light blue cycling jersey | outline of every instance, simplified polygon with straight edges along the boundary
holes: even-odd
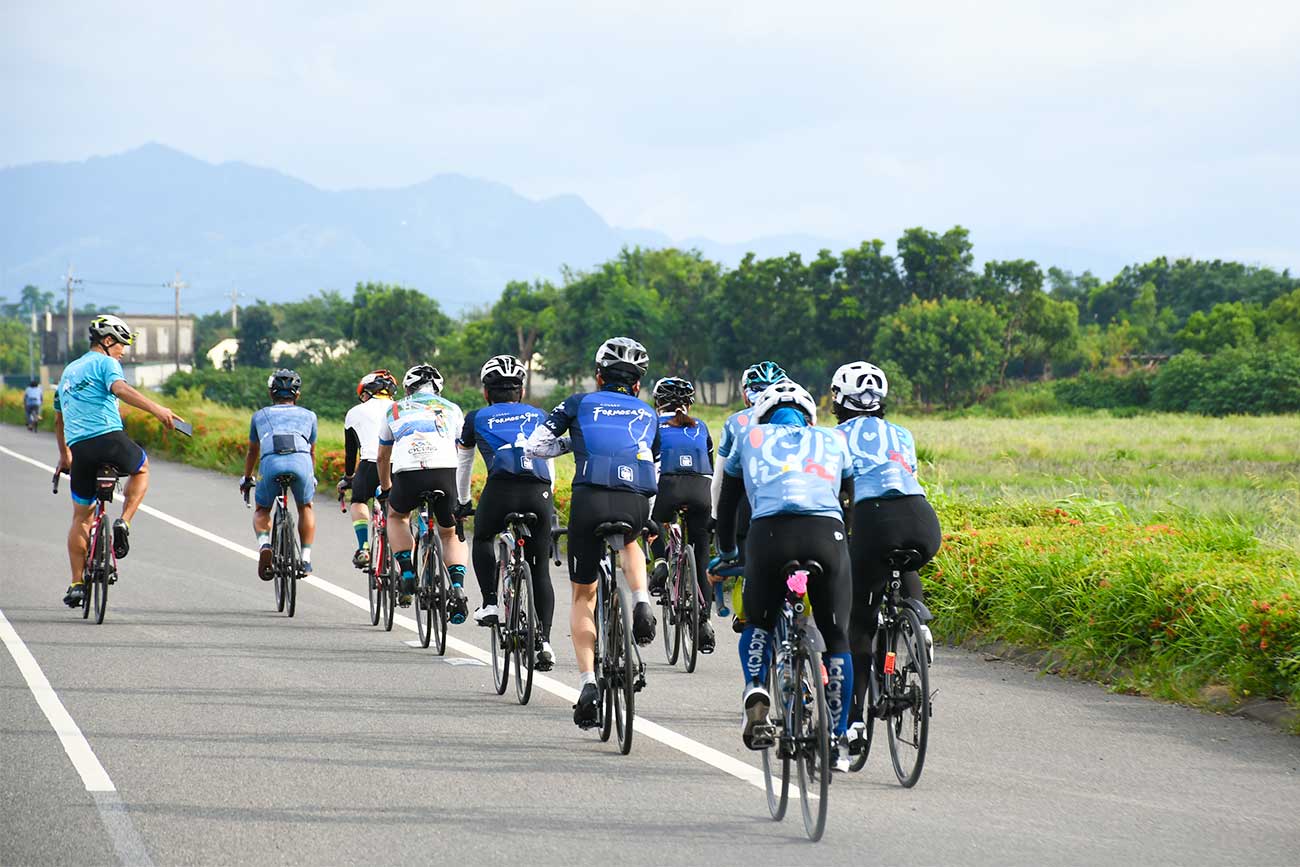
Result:
[[[24,389],[24,402],[25,406],[41,405],[43,398],[43,393],[40,386],[30,386]]]
[[[855,502],[869,499],[926,494],[916,478],[917,458],[913,436],[907,429],[874,416],[860,416],[842,423],[837,428],[844,433],[852,462]]]
[[[121,363],[105,353],[92,350],[67,365],[60,378],[54,401],[54,410],[62,415],[65,441],[68,446],[84,440],[123,429],[118,399],[110,390],[116,382],[125,379]]]
[[[251,418],[249,440],[259,444],[261,458],[264,462],[270,455],[310,454],[317,437],[317,417],[314,412],[294,404],[276,404],[259,409]]]
[[[841,431],[826,428],[773,424],[756,424],[748,427],[736,441],[724,464],[725,474],[735,477],[742,476],[754,519],[785,513],[812,515],[843,519],[839,498],[840,482],[852,475],[851,461]]]
[[[742,431],[749,426],[752,416],[752,408],[746,407],[727,417],[723,424],[721,439],[716,449],[716,453],[719,460],[727,458],[730,454]]]

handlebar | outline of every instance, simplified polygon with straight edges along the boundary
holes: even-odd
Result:
[[[552,518],[552,526],[550,530],[551,544],[551,558],[555,566],[559,567],[563,565],[563,561],[560,556],[559,551],[559,538],[568,534],[568,528],[559,526],[559,519],[557,514],[553,513]]]
[[[66,474],[71,474],[66,470],[62,470],[56,469],[53,475],[52,482],[52,494],[57,495],[61,475]]]

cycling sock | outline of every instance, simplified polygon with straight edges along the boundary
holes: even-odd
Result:
[[[267,547],[270,543],[270,533],[269,532],[257,532],[256,537],[259,547]]]
[[[303,545],[301,551],[301,559],[304,564],[311,564],[311,545]]]
[[[364,520],[354,520],[353,525],[354,531],[356,535],[359,549],[364,549],[368,548],[368,532],[369,522]]]
[[[769,630],[747,625],[741,635],[738,647],[743,670],[748,681],[763,685],[767,684],[769,664]]]
[[[634,604],[637,604],[643,602],[650,604],[650,596],[647,589],[642,589],[632,592]]]
[[[466,572],[466,567],[463,565],[448,565],[448,572],[453,586],[459,586],[463,585]]]
[[[847,727],[849,703],[852,696],[854,676],[852,657],[847,651],[838,653],[827,653],[824,658],[827,675],[826,692],[827,702],[833,735],[843,735]]]
[[[594,671],[588,671],[584,672],[580,672],[579,683],[580,689],[588,684],[595,685],[596,681]]]
[[[403,574],[404,575],[413,574],[412,553],[409,549],[405,551],[395,552],[394,557]]]

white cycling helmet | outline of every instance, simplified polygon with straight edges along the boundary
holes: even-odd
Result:
[[[633,369],[640,375],[645,373],[648,367],[649,355],[642,344],[628,337],[613,337],[602,343],[595,355],[595,362],[598,369],[614,368]]]
[[[878,409],[888,393],[888,382],[885,373],[878,367],[867,362],[859,361],[843,365],[835,372],[831,385],[832,401],[838,406],[870,412]]]
[[[807,390],[792,380],[787,379],[769,386],[760,393],[753,403],[752,416],[761,422],[773,411],[782,406],[792,406],[802,411],[808,419],[810,425],[816,425],[816,402]]]
[[[436,393],[441,393],[444,381],[442,376],[436,368],[427,364],[420,364],[410,368],[404,375],[403,384],[407,394],[411,394],[425,384],[432,384]]]
[[[119,343],[126,345],[132,345],[136,335],[124,320],[114,315],[105,314],[97,316],[91,320],[88,329],[89,340],[93,343],[97,343],[105,337],[112,337]]]
[[[480,373],[480,381],[484,387],[492,387],[503,384],[522,384],[526,378],[527,372],[521,361],[513,355],[504,354],[495,356],[487,361],[482,367]]]

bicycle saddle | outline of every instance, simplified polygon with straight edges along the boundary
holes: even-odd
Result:
[[[822,574],[824,570],[820,563],[814,560],[807,560],[803,561],[791,560],[784,565],[782,570],[785,575],[788,575],[794,571],[802,569],[807,571],[812,576],[817,576]]]
[[[606,522],[602,523],[595,528],[595,535],[601,539],[616,535],[625,538],[634,534],[632,525],[626,522],[617,521],[615,522]]]
[[[421,491],[417,498],[421,501],[425,501],[432,503],[445,496],[444,492],[440,490],[432,490],[428,491]]]
[[[535,513],[527,512],[525,513],[513,512],[505,515],[505,520],[506,524],[522,524],[528,527],[535,526],[538,517]]]
[[[282,473],[275,476],[275,481],[280,484],[290,485],[295,479],[295,475],[287,473]]]
[[[917,550],[900,548],[892,550],[885,559],[892,569],[902,572],[918,570],[925,562],[924,556]]]

